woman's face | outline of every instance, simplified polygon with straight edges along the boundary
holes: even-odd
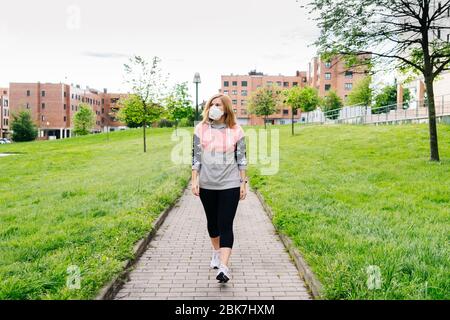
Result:
[[[218,108],[224,112],[224,107],[220,98],[216,98],[212,101],[211,106],[211,107],[213,106],[217,106]]]
[[[224,119],[225,115],[225,109],[221,99],[218,97],[219,98],[215,98],[212,102],[210,108],[212,108],[214,106],[218,107],[220,110],[224,112],[224,113],[220,119],[218,120],[220,120]]]

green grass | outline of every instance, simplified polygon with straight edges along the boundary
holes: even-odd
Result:
[[[159,214],[180,196],[190,177],[190,165],[175,165],[170,159],[172,147],[175,143],[170,140],[171,129],[151,129],[148,133],[148,153],[143,153],[141,129],[110,133],[108,141],[106,134],[94,135],[63,140],[0,145],[0,152],[18,152],[22,154],[0,158],[0,299],[89,299],[95,297],[101,287],[122,271],[122,262],[132,257],[132,246],[151,229],[151,224]],[[78,266],[81,273],[81,289],[70,289],[65,285],[69,274],[67,268],[72,265]]]
[[[274,175],[261,175],[258,165],[250,165],[251,184],[260,191],[274,212],[274,223],[282,232],[290,237],[324,286],[324,297],[330,299],[450,299],[449,231],[450,221],[450,126],[441,124],[438,128],[442,163],[429,163],[428,126],[424,125],[383,126],[353,126],[349,125],[297,127],[295,136],[291,136],[290,126],[271,126],[280,129],[280,171]],[[379,267],[381,272],[381,289],[369,290],[367,286],[367,268],[372,265]]]

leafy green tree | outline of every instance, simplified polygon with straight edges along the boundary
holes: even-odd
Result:
[[[193,119],[195,116],[193,107],[190,98],[188,91],[188,87],[187,82],[183,82],[183,83],[175,85],[172,92],[166,97],[165,102],[166,111],[165,114],[168,120],[175,122],[177,129],[179,121],[183,119]]]
[[[12,140],[17,142],[32,141],[36,139],[38,135],[38,130],[36,126],[32,121],[30,112],[22,110],[18,114],[14,113],[12,114],[11,129],[13,132],[12,136]]]
[[[339,112],[342,107],[343,107],[343,103],[342,99],[338,96],[336,92],[332,90],[331,89],[328,93],[322,100],[321,106],[326,118],[331,119],[337,119],[339,116]]]
[[[372,113],[375,114],[384,113],[388,112],[397,108],[397,85],[389,85],[382,88],[380,93],[377,94],[374,99],[375,100],[374,105],[372,109]],[[403,93],[403,101],[410,101],[410,92],[408,88],[406,88]]]
[[[433,83],[437,76],[443,72],[450,69],[450,43],[441,35],[442,31],[448,30],[448,12],[450,8],[450,0],[442,1],[438,4],[433,0],[422,0],[418,1],[406,0],[311,0],[306,6],[310,8],[320,30],[320,35],[315,44],[320,52],[329,56],[341,55],[346,59],[355,61],[359,64],[369,63],[368,54],[379,63],[395,63],[395,67],[406,73],[412,73],[423,76],[428,98],[428,112],[430,144],[430,161],[439,161],[439,155],[434,92]]]
[[[370,75],[368,75],[360,80],[356,83],[354,89],[348,94],[347,101],[348,105],[357,105],[370,106],[372,102],[372,98],[373,92],[371,85],[372,79]]]
[[[267,117],[275,113],[278,106],[282,105],[282,91],[280,87],[273,85],[267,86],[262,86],[258,88],[253,92],[251,94],[248,100],[248,108],[247,106],[248,113],[257,115],[258,116],[264,116],[264,126],[266,129]]]
[[[94,125],[95,121],[95,114],[92,109],[88,104],[82,103],[79,106],[79,110],[75,113],[74,118],[74,132],[73,130],[74,135],[88,135],[91,131]]]
[[[142,127],[144,123],[150,124],[158,120],[163,112],[163,108],[160,106],[153,106],[144,111],[144,106],[140,97],[134,94],[129,95],[121,98],[118,103],[119,107],[119,110],[117,114],[117,118],[122,122],[126,123],[127,127],[131,128],[135,128]]]
[[[144,153],[147,149],[146,144],[146,128],[149,123],[149,119],[152,119],[156,115],[160,116],[163,112],[162,104],[166,94],[165,92],[168,75],[163,77],[161,69],[159,66],[161,59],[157,57],[153,57],[151,66],[143,57],[135,56],[129,59],[129,63],[124,65],[126,77],[126,81],[132,88],[133,94],[139,98],[141,107],[143,108],[136,109],[141,111],[141,120],[137,119],[137,122],[142,124],[143,132],[143,137]]]
[[[318,92],[315,88],[309,87],[305,87],[303,88],[296,86],[289,89],[283,91],[285,98],[284,103],[291,107],[292,113],[292,126],[291,131],[294,136],[294,113],[298,110],[305,112],[311,111],[316,109],[320,102]]]

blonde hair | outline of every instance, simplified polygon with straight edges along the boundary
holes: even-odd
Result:
[[[225,118],[224,121],[226,125],[230,128],[232,128],[237,124],[236,120],[236,116],[232,108],[232,102],[231,98],[227,95],[225,95],[220,93],[214,95],[209,99],[205,105],[202,115],[203,119],[202,119],[201,123],[205,123],[209,122],[209,110],[212,104],[212,101],[217,98],[221,98],[220,99],[224,107],[224,114]]]

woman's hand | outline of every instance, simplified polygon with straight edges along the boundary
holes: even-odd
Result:
[[[241,182],[240,189],[240,200],[244,200],[246,196],[247,192],[247,185],[244,181],[242,184]]]
[[[199,184],[197,179],[193,179],[192,182],[192,186],[191,188],[192,192],[195,196],[199,196]]]

